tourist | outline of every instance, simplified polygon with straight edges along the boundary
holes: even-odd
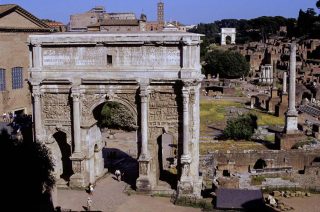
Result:
[[[93,196],[94,188],[93,184],[89,183],[88,190],[88,191],[91,196],[92,194]]]
[[[92,202],[91,198],[89,197],[88,196],[87,203],[87,211],[90,211],[91,210]]]
[[[5,113],[4,112],[2,116],[3,118],[3,122],[7,122],[6,121],[7,114]]]
[[[119,169],[118,168],[115,172],[116,177],[119,182],[121,179],[121,173]]]

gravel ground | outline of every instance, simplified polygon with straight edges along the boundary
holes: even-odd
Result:
[[[162,211],[171,212],[191,212],[202,211],[199,209],[176,206],[171,203],[169,198],[154,197],[139,195],[128,195],[122,191],[126,188],[126,183],[122,181],[119,182],[113,179],[114,175],[108,175],[99,181],[98,182],[91,197],[92,201],[92,210],[98,211],[115,212],[128,212],[126,211],[135,212],[164,212]],[[72,209],[72,211],[84,211],[86,206],[87,198],[90,196],[83,190],[66,190],[58,189],[58,205],[63,209]]]

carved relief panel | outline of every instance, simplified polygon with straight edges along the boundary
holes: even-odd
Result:
[[[81,124],[84,125],[89,125],[89,126],[95,123],[96,121],[92,113],[93,108],[92,107],[100,102],[103,103],[106,99],[106,94],[83,94],[80,99],[81,103]]]
[[[166,131],[176,134],[178,133],[179,115],[178,108],[177,97],[175,93],[161,92],[154,92],[150,94],[149,107],[148,121],[149,127],[149,138],[155,139]]]
[[[69,95],[67,94],[66,94],[47,93],[43,94],[42,99],[43,110],[42,110],[44,122],[45,125],[50,125],[54,124],[55,125],[58,123],[64,125],[71,125],[71,110],[69,100]]]

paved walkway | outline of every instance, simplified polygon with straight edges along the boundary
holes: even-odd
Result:
[[[113,179],[113,175],[108,175],[99,181],[96,186],[93,194],[91,198],[93,202],[91,210],[111,212],[128,212],[126,211],[135,212],[164,212],[162,211],[171,212],[191,212],[202,211],[199,209],[176,206],[171,203],[169,198],[154,197],[139,195],[132,195],[128,196],[127,194],[123,192],[127,184],[123,181],[119,182]],[[63,209],[72,209],[72,211],[85,211],[86,203],[89,196],[84,190],[66,190],[58,189],[58,205]]]

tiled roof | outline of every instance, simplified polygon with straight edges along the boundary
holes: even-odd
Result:
[[[6,15],[11,12],[16,11],[23,16],[27,18],[34,23],[39,26],[43,28],[49,28],[49,26],[33,15],[18,5],[14,4],[3,4],[5,5],[0,5],[0,18]]]
[[[18,6],[19,5],[13,4],[6,4],[4,5],[0,5],[0,16],[4,13],[11,10],[12,9]]]

